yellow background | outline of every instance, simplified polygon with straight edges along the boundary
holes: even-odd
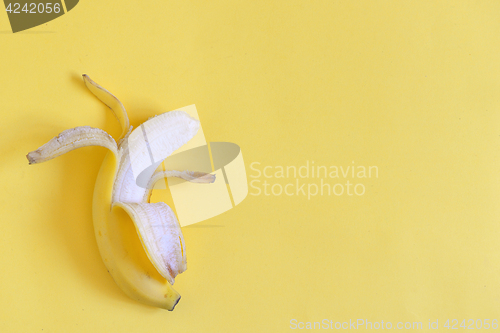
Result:
[[[364,319],[397,322],[438,320],[441,327],[446,319],[500,319],[499,170],[500,110],[500,1],[208,1],[81,1],[70,13],[23,33],[11,34],[6,12],[0,13],[1,202],[0,265],[0,331],[6,332],[287,332],[292,318],[303,321]],[[113,115],[85,88],[80,76],[83,72],[118,96],[126,107],[134,127],[153,115],[196,103],[207,141],[229,141],[240,145],[247,168],[254,161],[273,166],[302,165],[311,160],[317,165],[378,165],[380,178],[365,180],[366,194],[360,197],[249,196],[238,207],[209,220],[183,229],[188,251],[188,270],[177,278],[175,287],[183,297],[173,312],[154,309],[129,300],[114,283],[101,260],[94,237],[91,213],[93,185],[106,149],[96,147],[81,149],[41,165],[29,166],[24,156],[67,128],[85,125],[102,128],[115,136],[121,131]],[[291,180],[271,179],[284,185]]]

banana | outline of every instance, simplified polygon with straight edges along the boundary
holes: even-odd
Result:
[[[186,270],[186,249],[180,225],[171,208],[163,202],[149,203],[152,190],[156,182],[165,177],[177,177],[196,183],[211,183],[215,181],[215,175],[198,172],[169,170],[165,171],[155,171],[161,162],[173,152],[192,139],[199,129],[199,121],[180,111],[167,112],[149,119],[134,130],[129,124],[129,120],[125,109],[120,101],[108,91],[90,79],[87,75],[83,75],[84,83],[91,92],[112,110],[120,123],[123,130],[118,143],[107,133],[100,129],[86,126],[78,127],[64,131],[44,145],[26,155],[30,165],[44,162],[77,148],[89,146],[102,146],[109,150],[101,166],[95,185],[93,199],[93,220],[96,240],[103,262],[116,283],[129,297],[145,304],[173,311],[181,296],[172,288],[176,276]],[[142,182],[143,186],[137,185]]]

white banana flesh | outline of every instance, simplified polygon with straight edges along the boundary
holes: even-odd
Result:
[[[195,183],[211,183],[215,181],[215,175],[190,171],[155,171],[156,167],[173,152],[192,139],[199,129],[199,121],[180,111],[171,111],[152,118],[133,131],[129,124],[128,116],[121,102],[108,91],[84,75],[83,78],[86,85],[101,101],[111,108],[122,126],[123,132],[117,144],[113,138],[103,130],[86,126],[66,130],[38,149],[29,153],[27,157],[30,164],[44,162],[77,148],[88,146],[103,146],[110,150],[103,163],[96,182],[93,201],[93,216],[95,233],[100,252],[105,265],[119,287],[132,298],[149,305],[172,310],[181,297],[170,285],[174,283],[176,276],[186,270],[186,248],[179,223],[171,208],[164,203],[148,203],[152,190],[156,182],[166,177],[178,177]],[[152,170],[145,186],[138,186],[132,167],[143,170],[148,169]],[[143,249],[132,248],[137,238],[132,230],[135,230]],[[145,140],[148,149],[141,146],[145,142],[135,139],[142,136]],[[123,211],[131,218],[134,227],[125,217]],[[152,161],[151,151],[153,151],[156,162]]]

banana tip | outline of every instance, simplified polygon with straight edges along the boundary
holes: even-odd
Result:
[[[28,153],[26,156],[27,160],[28,158],[29,165],[36,163],[35,159],[30,155],[33,153]]]
[[[176,300],[171,309],[169,309],[169,311],[173,311],[180,300],[181,298],[180,294],[177,300]]]
[[[28,159],[29,165],[39,163],[44,161],[43,157],[42,159],[42,153],[41,155],[40,151],[36,150],[37,151],[33,151],[27,154],[26,157]]]

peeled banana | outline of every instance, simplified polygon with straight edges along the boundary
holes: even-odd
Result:
[[[195,183],[211,183],[215,181],[215,175],[198,172],[170,170],[156,170],[163,160],[195,136],[199,128],[199,121],[180,111],[173,111],[161,114],[148,120],[134,130],[129,124],[128,116],[121,102],[112,94],[90,79],[87,75],[83,75],[83,79],[88,89],[114,112],[123,130],[118,143],[107,133],[100,129],[86,126],[78,127],[64,131],[44,145],[27,155],[29,165],[44,162],[77,148],[89,146],[103,146],[109,150],[103,162],[96,181],[93,198],[93,218],[96,240],[105,265],[119,287],[131,298],[152,306],[173,310],[181,297],[171,286],[176,276],[186,270],[186,249],[179,222],[171,208],[163,202],[149,203],[152,190],[156,182],[165,177],[178,177]],[[141,186],[133,171],[139,167],[147,177],[148,181]],[[133,242],[137,243],[134,228],[144,251],[134,251]],[[154,162],[150,152],[154,152]],[[143,140],[137,140],[142,135]]]

